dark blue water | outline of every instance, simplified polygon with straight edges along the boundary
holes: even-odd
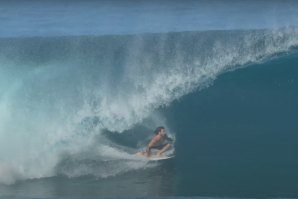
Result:
[[[294,1],[264,3],[204,1],[174,2],[164,1],[163,3],[139,1],[37,2],[1,2],[0,20],[4,28],[0,35],[0,198],[85,198],[108,197],[150,197],[161,196],[178,198],[184,196],[254,198],[269,197],[278,198],[298,198],[296,144],[298,137],[297,113],[298,107],[298,43],[297,16]],[[155,128],[160,125],[165,126],[168,134],[176,139],[174,147],[175,158],[158,162],[148,162],[133,155],[144,148],[152,136]]]
[[[222,75],[215,81],[213,86],[205,90],[186,96],[181,101],[175,102],[167,111],[167,116],[177,131],[177,156],[176,161],[179,195],[203,195],[257,197],[297,197],[297,180],[298,175],[297,168],[298,162],[296,157],[297,147],[296,142],[298,138],[297,132],[298,84],[297,80],[298,76],[297,66],[298,62],[297,53],[243,69]]]

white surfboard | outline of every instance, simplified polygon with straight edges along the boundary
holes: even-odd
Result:
[[[139,153],[136,153],[136,155],[145,159],[152,161],[156,161],[170,159],[176,156],[173,155],[163,155],[159,156],[155,155],[150,155],[152,156],[148,157],[141,152],[137,152]]]

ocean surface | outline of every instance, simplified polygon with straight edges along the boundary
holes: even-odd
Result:
[[[80,1],[0,1],[0,198],[97,198],[101,197],[144,198],[160,197],[179,198],[187,197],[210,198],[298,198],[298,192],[298,144],[298,2],[294,1],[224,1]],[[175,154],[174,158],[161,161],[147,161],[134,155],[138,151],[143,150],[157,126],[164,126],[169,136],[176,139],[171,152]]]

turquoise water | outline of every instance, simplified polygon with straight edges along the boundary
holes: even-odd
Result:
[[[27,4],[2,3],[0,19],[5,29],[0,36],[0,198],[85,198],[108,197],[154,197],[161,196],[178,198],[184,196],[208,198],[212,197],[259,198],[264,197],[281,198],[297,198],[297,160],[295,156],[297,149],[298,67],[298,31],[296,27],[297,17],[294,1],[263,3],[210,2],[198,1],[185,4],[178,1],[171,3],[166,1],[162,4],[130,1],[112,3],[107,1],[40,3],[32,1]],[[152,136],[155,128],[160,125],[165,126],[168,134],[176,139],[173,150],[176,158],[158,162],[146,162],[133,155],[144,148]],[[13,19],[24,16],[17,24]],[[117,26],[120,19],[125,19],[121,26]],[[156,19],[149,23],[152,16]]]

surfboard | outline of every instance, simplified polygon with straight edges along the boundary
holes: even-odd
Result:
[[[141,152],[136,153],[136,156],[138,156],[151,161],[156,161],[170,159],[176,156],[172,155],[161,155],[163,156],[152,155],[149,157],[148,157]]]

